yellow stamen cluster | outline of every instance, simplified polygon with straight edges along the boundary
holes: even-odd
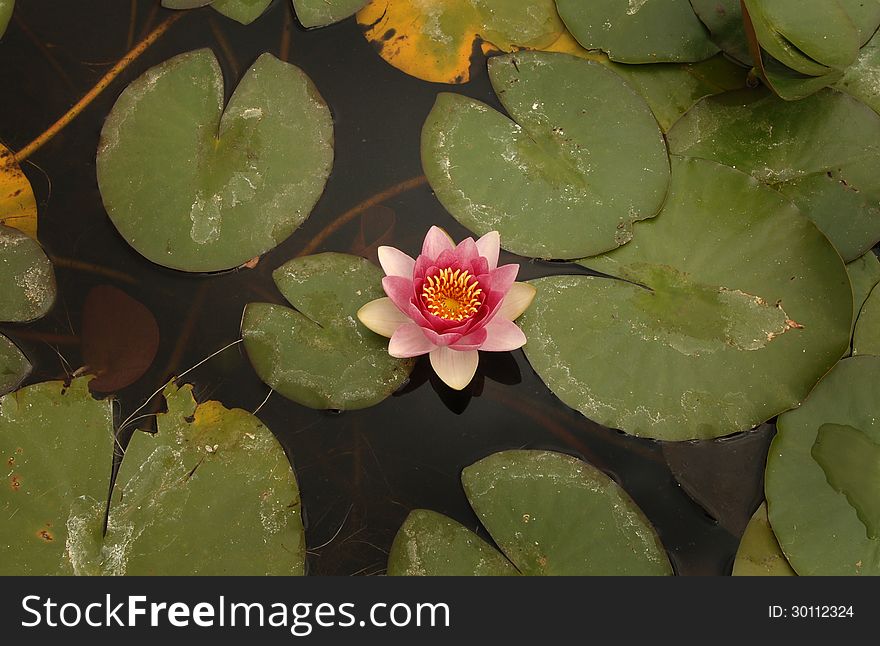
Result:
[[[454,270],[447,268],[442,270],[435,276],[429,276],[424,283],[421,297],[428,310],[434,315],[447,320],[461,322],[475,315],[481,306],[483,290],[479,287],[479,283],[468,271],[459,269]]]

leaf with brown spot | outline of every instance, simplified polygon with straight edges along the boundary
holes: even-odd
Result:
[[[0,224],[20,230],[31,238],[37,239],[37,207],[33,191],[29,181],[22,171],[12,151],[0,144]]]
[[[155,318],[148,308],[124,292],[112,286],[102,285],[92,289],[86,297],[82,318],[82,345],[83,357],[90,370],[97,377],[88,384],[92,392],[115,392],[135,382],[149,369],[157,353],[160,337],[158,325]]]

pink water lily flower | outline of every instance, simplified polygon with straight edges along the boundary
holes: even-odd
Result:
[[[514,322],[530,305],[536,293],[533,286],[515,281],[519,267],[513,263],[498,267],[500,240],[499,232],[490,232],[476,241],[469,237],[456,246],[450,237],[440,228],[432,226],[425,238],[421,253],[416,260],[394,247],[384,246],[378,249],[380,263],[386,274],[382,286],[388,296],[365,304],[357,314],[361,322],[373,332],[390,338],[389,352],[393,357],[406,358],[429,354],[432,367],[440,378],[453,389],[461,390],[471,382],[478,364],[478,351],[511,351],[526,344],[526,337]]]

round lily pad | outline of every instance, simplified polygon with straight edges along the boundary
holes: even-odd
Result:
[[[614,248],[631,240],[633,222],[655,215],[663,203],[668,184],[668,157],[661,132],[646,102],[618,75],[599,64],[560,53],[522,52],[492,58],[488,66],[492,85],[513,120],[482,103],[457,94],[440,94],[422,130],[422,161],[425,173],[439,200],[461,224],[480,235],[497,230],[506,249],[522,255],[546,258],[581,258]]]
[[[0,398],[0,458],[4,466],[4,477],[0,491],[0,556],[0,575],[47,575],[80,573],[84,568],[91,572],[94,565],[94,546],[100,539],[101,522],[80,525],[83,509],[104,508],[110,479],[113,450],[113,409],[111,400],[97,401],[90,396],[86,378],[78,378],[67,387],[63,382],[49,382],[30,386]]]
[[[787,561],[771,528],[767,514],[766,504],[762,503],[751,519],[743,534],[733,567],[732,576],[795,576],[796,574]]]
[[[51,263],[37,242],[20,231],[0,224],[0,321],[9,322],[28,322],[44,316],[50,309],[55,300],[56,292],[54,273]]]
[[[871,355],[880,356],[880,287],[874,287],[859,313],[855,326],[853,342],[853,355]]]
[[[459,524],[438,514],[420,510],[412,513],[396,537],[389,560],[388,573],[394,575],[477,575],[481,574],[566,575],[671,575],[672,571],[665,551],[650,524],[632,500],[615,482],[593,467],[572,457],[554,452],[514,450],[494,454],[463,470],[462,482],[469,501],[503,555],[497,553],[487,543]]]
[[[30,374],[32,367],[29,361],[13,342],[0,333],[0,395],[3,395],[13,390]]]
[[[470,79],[471,58],[476,47],[481,46],[484,52],[495,50],[509,52],[524,48],[540,49],[556,40],[565,29],[559,17],[553,0],[507,0],[488,2],[484,0],[445,0],[441,2],[426,2],[422,0],[372,0],[356,15],[367,39],[388,63],[408,74],[427,81],[443,83],[467,83]]]
[[[30,183],[9,149],[0,144],[0,225],[15,228],[35,239],[37,238],[37,209],[35,197]]]
[[[612,252],[583,262],[590,267],[618,279],[582,276],[560,276],[535,280],[536,300],[519,322],[529,341],[524,349],[529,361],[551,390],[565,403],[598,422],[634,435],[670,440],[712,438],[746,430],[799,403],[848,349],[853,297],[844,263],[823,234],[781,195],[739,171],[700,159],[674,158],[672,184],[665,208],[656,219],[637,224],[634,241]]]
[[[280,244],[304,221],[322,193],[334,157],[331,113],[310,80],[300,69],[264,53],[245,75],[223,111],[223,75],[213,52],[203,49],[174,57],[145,73],[123,92],[104,124],[97,159],[98,182],[108,215],[125,239],[149,260],[171,268],[195,272],[217,271],[236,267]]]
[[[135,433],[127,448],[111,503],[107,533],[103,547],[102,573],[117,575],[300,575],[304,573],[305,547],[299,491],[288,459],[272,433],[253,415],[241,409],[229,410],[216,401],[196,404],[191,386],[168,386],[164,391],[168,412],[157,416],[157,434]]]
[[[708,31],[696,16],[688,0],[578,0],[557,0],[558,11],[567,28],[585,49],[602,49],[613,60],[625,63],[688,62],[701,61],[719,52],[718,47],[710,40]]]
[[[308,28],[326,26],[340,21],[353,15],[367,4],[369,0],[292,0],[297,17],[303,26]]]
[[[11,18],[14,7],[14,0],[0,0],[0,37],[2,37],[6,29]]]
[[[829,89],[792,104],[761,90],[732,92],[703,99],[675,124],[668,136],[670,150],[674,153],[713,160],[751,174],[789,197],[824,231],[847,262],[858,258],[880,240],[880,175],[873,170],[880,164],[880,116],[864,104],[845,94]]]
[[[690,0],[693,10],[709,31],[711,39],[724,53],[740,63],[749,67],[753,66],[753,60],[744,28],[741,4],[741,0]]]
[[[631,65],[612,62],[603,52],[585,50],[567,31],[555,42],[543,50],[569,54],[600,63],[623,77],[647,102],[663,131],[667,132],[676,121],[701,98],[708,96],[746,87],[748,71],[720,54],[701,62],[682,64],[653,64]]]
[[[853,324],[855,324],[864,305],[875,286],[880,282],[880,261],[872,250],[859,258],[847,264],[847,272],[850,278],[853,292]]]
[[[302,405],[317,409],[351,410],[369,407],[382,401],[406,382],[415,362],[389,356],[387,340],[364,327],[355,314],[367,302],[385,296],[381,286],[382,271],[364,258],[336,253],[326,253],[291,260],[273,273],[274,280],[282,294],[295,309],[267,303],[253,303],[245,308],[242,325],[242,335],[248,356],[260,378],[280,394]]]
[[[860,356],[841,361],[820,383],[801,407],[782,415],[777,422],[778,433],[771,446],[766,473],[765,487],[771,524],[782,548],[793,568],[801,575],[880,575],[880,498],[877,493],[880,482],[880,357]]]

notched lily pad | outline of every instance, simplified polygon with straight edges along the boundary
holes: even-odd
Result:
[[[469,501],[503,556],[469,530],[442,515],[420,510],[412,513],[396,536],[389,560],[388,573],[392,575],[603,575],[671,575],[672,571],[666,554],[653,529],[637,506],[617,484],[590,465],[569,456],[553,452],[516,450],[496,453],[463,470],[462,482]]]
[[[199,273],[234,268],[280,244],[304,221],[322,193],[333,162],[333,128],[329,109],[308,77],[300,69],[264,53],[242,79],[224,111],[223,106],[223,77],[218,63],[211,50],[199,50],[174,57],[145,73],[123,92],[104,125],[97,161],[98,182],[107,212],[125,239],[149,260],[171,268]]]
[[[874,171],[880,164],[880,116],[865,105],[847,95],[828,89],[803,100],[789,103],[761,90],[734,92],[703,99],[675,124],[667,137],[672,153],[714,160],[750,174],[786,195],[824,232],[847,262],[858,258],[880,240],[880,175]]]
[[[760,507],[756,510],[744,532],[735,559],[732,572],[732,576],[796,576],[780,547],[775,535],[769,523],[766,504],[762,503]]]
[[[543,52],[520,52],[492,58],[489,64],[490,81],[512,120],[482,103],[457,94],[440,94],[422,130],[422,161],[425,173],[439,200],[461,224],[480,235],[498,230],[505,248],[521,255],[546,258],[578,258],[606,251],[630,241],[633,222],[655,215],[663,203],[668,184],[669,162],[662,135],[646,102],[615,73],[595,63],[564,54]]]
[[[382,272],[366,259],[339,253],[327,253],[291,260],[273,273],[276,284],[289,303],[296,309],[265,303],[254,303],[246,307],[242,323],[242,334],[248,357],[261,379],[280,394],[302,405],[317,409],[353,410],[375,405],[390,395],[407,381],[415,361],[392,358],[388,353],[388,340],[364,328],[355,314],[367,302],[385,296],[381,286]]]
[[[109,486],[113,448],[113,413],[111,400],[97,401],[90,396],[86,378],[78,378],[67,387],[63,382],[48,382],[30,386],[0,398],[0,456],[5,474],[0,487],[0,575],[47,575],[80,573],[81,562],[80,539],[90,546],[100,539],[100,517],[81,532],[78,522],[86,509],[100,508],[102,514]],[[90,557],[82,567],[91,568],[94,564]]]
[[[441,2],[425,2],[421,0],[373,0],[356,15],[367,39],[388,63],[408,74],[427,81],[445,83],[467,83],[470,78],[471,57],[476,47],[482,45],[483,52],[494,51],[509,52],[524,48],[540,49],[556,40],[564,30],[553,0],[504,0],[489,2],[482,0],[445,0]]]
[[[190,386],[168,386],[164,391],[168,412],[158,416],[156,435],[136,432],[127,448],[111,503],[107,534],[102,550],[102,573],[107,574],[150,575],[300,575],[304,573],[305,549],[299,490],[286,455],[270,431],[256,417],[241,409],[228,409],[215,400],[197,405]]]
[[[0,143],[0,225],[18,229],[32,238],[37,239],[37,207],[35,197],[29,181],[22,171],[12,152]]]
[[[847,351],[853,298],[844,264],[827,239],[782,196],[741,172],[702,160],[673,157],[672,187],[665,206],[658,218],[637,224],[634,241],[612,252],[582,262],[589,267],[622,280],[581,276],[550,277],[534,281],[539,295],[520,323],[530,342],[524,348],[529,361],[551,390],[565,403],[597,422],[637,435],[667,440],[710,439],[749,429],[800,402],[820,378]]]
[[[600,49],[608,53],[611,59],[624,63],[693,62],[709,58],[720,50],[709,38],[708,32],[695,14],[688,0],[560,0],[556,0],[559,13],[567,28],[585,49]]]
[[[823,379],[800,408],[780,416],[777,425],[779,430],[769,454],[765,486],[771,524],[790,563],[800,575],[880,575],[880,510],[877,493],[880,482],[880,357],[860,356],[843,360]]]

